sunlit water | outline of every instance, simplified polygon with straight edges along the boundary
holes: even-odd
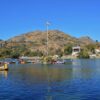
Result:
[[[46,65],[30,64],[26,64],[20,65],[22,64],[9,65],[9,71],[0,71],[0,100],[100,100],[100,59],[96,59],[92,60],[73,60],[72,63],[69,63],[65,65],[61,64],[55,65]]]

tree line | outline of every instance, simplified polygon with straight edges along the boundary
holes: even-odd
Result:
[[[36,56],[40,56],[40,57],[45,55],[44,52],[40,51],[41,50],[33,51],[35,50],[31,51],[27,46],[23,45],[19,45],[21,46],[11,47],[4,48],[6,47],[4,47],[0,48],[0,58],[7,58],[8,57],[13,58],[17,58],[21,56],[31,56],[29,57]],[[81,58],[89,58],[90,53],[91,54],[95,54],[95,48],[96,48],[100,45],[96,44],[89,44],[83,47],[81,47],[81,52],[80,52],[78,57]],[[72,53],[72,49],[73,45],[69,44],[68,44],[63,47],[61,48],[63,49],[57,49],[54,53],[50,52],[49,51],[49,55],[55,55],[53,54],[61,56],[66,55],[71,55]]]

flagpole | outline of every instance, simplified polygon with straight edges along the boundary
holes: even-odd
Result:
[[[46,26],[47,32],[47,57],[49,53],[48,50],[48,30],[49,22],[46,22]]]

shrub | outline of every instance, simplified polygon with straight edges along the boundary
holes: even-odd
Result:
[[[82,49],[84,50],[80,50],[82,51],[80,52],[78,57],[81,58],[89,58],[89,54],[87,49]]]

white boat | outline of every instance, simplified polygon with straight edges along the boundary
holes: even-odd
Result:
[[[56,64],[64,64],[64,61],[57,61]]]

